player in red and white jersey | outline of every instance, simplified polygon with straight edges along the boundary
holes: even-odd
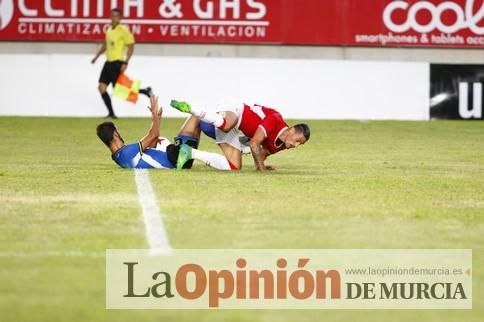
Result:
[[[281,134],[289,128],[279,112],[271,108],[258,105],[254,105],[250,106],[244,103],[244,106],[240,124],[238,127],[243,134],[250,138],[254,137],[259,128],[264,134],[264,140],[260,143],[271,155],[285,149],[297,146],[298,142],[293,142],[289,140],[288,145],[284,144],[279,138]]]
[[[173,99],[170,105],[180,111],[193,115],[187,122],[192,127],[197,126],[208,136],[214,138],[224,153],[231,169],[240,169],[242,165],[242,153],[243,147],[239,139],[239,130],[250,139],[248,144],[255,161],[257,171],[273,170],[273,167],[264,164],[267,157],[280,151],[297,147],[308,142],[310,135],[310,130],[307,124],[299,124],[289,127],[279,112],[274,109],[260,105],[232,104],[219,107],[219,112],[211,112]],[[188,147],[183,147],[179,157],[189,159],[190,152]]]

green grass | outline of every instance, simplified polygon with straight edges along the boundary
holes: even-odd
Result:
[[[0,118],[0,254],[0,307],[0,322],[37,321],[310,321],[481,321],[484,314],[484,125],[480,122],[362,122],[311,121],[312,138],[306,146],[274,156],[268,162],[277,168],[276,172],[261,175],[254,172],[250,155],[244,158],[245,167],[238,173],[222,173],[197,164],[192,171],[154,171],[150,173],[172,246],[176,248],[473,248],[474,309],[466,311],[429,310],[359,311],[127,311],[105,310],[105,265],[103,254],[106,248],[147,248],[132,170],[120,169],[112,162],[108,151],[95,136],[96,119],[28,118]],[[127,142],[135,141],[144,134],[150,123],[145,119],[124,119],[117,122]],[[182,120],[162,120],[162,135],[173,137]],[[204,139],[201,148],[217,152],[213,142]],[[86,256],[61,256],[67,252],[81,252]],[[43,256],[57,252],[60,256]]]

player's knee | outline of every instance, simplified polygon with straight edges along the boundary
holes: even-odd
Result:
[[[200,121],[197,117],[191,116],[184,122],[180,129],[180,133],[184,133],[182,134],[185,135],[195,136],[200,129]]]
[[[237,124],[237,119],[233,120],[232,120],[225,118],[224,119],[224,124],[220,127],[217,128],[219,129],[225,133],[227,133],[234,129]]]
[[[224,125],[218,128],[225,133],[227,133],[231,131],[234,127],[234,125],[229,125],[226,120],[224,124],[222,124]]]
[[[223,116],[224,120],[223,124],[221,126],[217,127],[222,131],[226,133],[227,133],[233,129],[237,124],[238,120],[238,118],[236,114],[232,112],[224,112],[220,114]]]

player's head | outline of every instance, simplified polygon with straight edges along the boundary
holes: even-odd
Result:
[[[97,126],[97,135],[102,142],[109,148],[113,142],[114,141],[118,141],[118,140],[123,143],[124,143],[124,141],[121,136],[119,132],[113,122],[103,122]]]
[[[288,149],[297,147],[300,145],[304,144],[309,140],[310,136],[310,129],[308,125],[306,124],[298,124],[293,126],[287,131],[289,131],[284,141],[285,144]]]
[[[112,10],[111,8],[111,23],[114,27],[115,26],[120,23],[120,22],[122,18],[122,13],[121,9],[117,8],[113,8]]]

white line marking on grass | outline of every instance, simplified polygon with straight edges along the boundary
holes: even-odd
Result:
[[[152,254],[171,254],[171,249],[158,205],[150,180],[148,170],[135,169],[135,178],[139,200],[142,210],[143,218],[146,230],[146,237]]]
[[[135,178],[139,200],[142,210],[143,219],[146,230],[146,236],[150,249],[150,254],[170,254],[172,249],[169,243],[155,195],[150,180],[148,170],[135,169]],[[66,250],[68,251],[45,251],[41,252],[17,251],[0,251],[0,258],[5,257],[105,257],[105,252],[87,252]]]

